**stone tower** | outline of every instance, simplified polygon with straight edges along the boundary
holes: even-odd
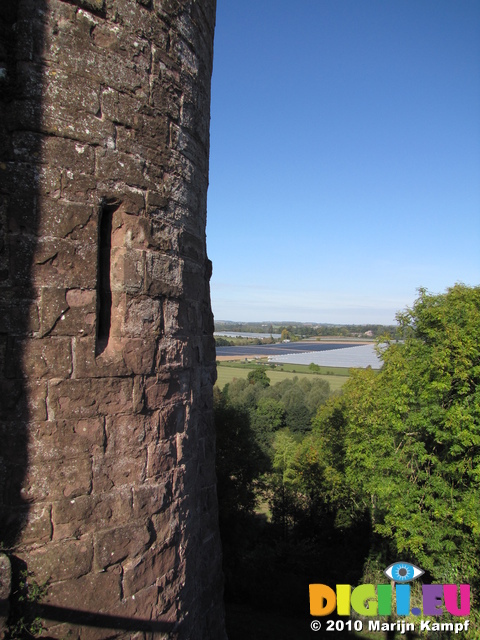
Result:
[[[23,568],[30,580],[49,587],[39,609],[48,637],[82,639],[159,637],[214,640],[224,638],[220,549],[217,522],[212,404],[215,358],[209,291],[210,266],[205,247],[206,197],[208,177],[209,115],[215,0],[2,0],[0,10],[0,343],[1,370],[0,493],[2,545],[12,563],[14,586]]]

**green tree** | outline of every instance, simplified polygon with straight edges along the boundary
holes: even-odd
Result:
[[[224,386],[223,393],[228,404],[235,407],[253,411],[257,405],[259,399],[264,387],[256,384],[250,384],[247,379],[235,379]]]
[[[272,445],[275,432],[284,426],[285,422],[285,408],[282,402],[268,396],[259,398],[258,403],[254,411],[251,412],[251,416],[252,428],[259,443],[265,453],[271,457],[272,455]]]
[[[267,375],[265,367],[258,367],[248,373],[247,378],[249,384],[254,385],[258,384],[263,387],[268,387],[270,384],[270,380]]]
[[[224,522],[228,522],[239,513],[252,514],[255,504],[255,496],[253,488],[253,481],[259,475],[262,465],[262,455],[256,443],[251,430],[249,415],[247,411],[226,404],[220,392],[216,391],[215,400],[216,456],[217,487],[221,518]]]
[[[308,429],[310,425],[310,415],[305,403],[305,394],[304,389],[299,385],[299,381],[296,376],[294,379],[282,381],[280,384],[276,385],[278,393],[285,408],[285,425],[292,431],[302,432]]]
[[[273,475],[268,479],[267,489],[273,522],[281,526],[283,539],[288,539],[291,530],[297,522],[302,506],[296,490],[296,475],[294,467],[295,458],[298,445],[288,429],[283,429],[275,434],[273,464]]]
[[[331,400],[319,408],[316,416],[312,422],[312,433],[303,441],[297,466],[302,485],[309,494],[318,501],[322,500],[327,507],[334,511],[338,511],[343,520],[348,520],[347,515],[351,510],[349,489],[345,480],[345,444],[347,423],[343,398],[339,397]]]
[[[256,438],[250,424],[250,414],[245,408],[232,406],[225,395],[217,389],[214,389],[214,412],[216,436],[216,469],[220,527],[224,544],[234,547],[242,533],[245,522],[253,515],[256,502],[255,481],[269,467],[269,460]],[[230,549],[229,554],[235,554]]]
[[[439,295],[432,295],[423,289],[413,306],[397,316],[403,341],[389,344],[383,352],[384,367],[378,375],[370,370],[355,372],[344,387],[344,415],[347,421],[345,440],[345,467],[347,484],[357,488],[355,499],[370,510],[372,525],[378,533],[394,542],[399,556],[414,559],[439,582],[476,582],[479,568],[480,542],[480,287],[471,288],[458,284]]]

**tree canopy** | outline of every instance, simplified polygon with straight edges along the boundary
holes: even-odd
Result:
[[[320,443],[344,480],[356,505],[369,510],[374,530],[394,543],[398,556],[412,558],[439,582],[475,582],[479,567],[480,499],[480,287],[471,288],[458,284],[440,295],[432,295],[422,288],[412,308],[397,315],[402,341],[389,343],[383,350],[384,366],[378,375],[371,370],[355,371],[345,386],[342,398],[336,404],[337,413],[342,413],[345,458],[335,462],[334,450],[338,447],[338,437]],[[328,432],[328,421],[319,414],[316,424],[318,434]]]

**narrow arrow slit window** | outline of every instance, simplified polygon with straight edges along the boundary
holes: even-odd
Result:
[[[97,330],[96,355],[100,355],[107,347],[111,332],[112,318],[112,296],[111,273],[113,218],[114,213],[119,207],[121,203],[115,199],[110,199],[103,202],[100,210],[99,221],[98,252],[98,273],[97,284],[98,288],[97,303]]]

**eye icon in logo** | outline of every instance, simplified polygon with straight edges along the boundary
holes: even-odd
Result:
[[[414,580],[425,573],[424,571],[411,563],[403,562],[395,562],[384,570],[384,574],[390,579],[400,583],[405,583]]]

